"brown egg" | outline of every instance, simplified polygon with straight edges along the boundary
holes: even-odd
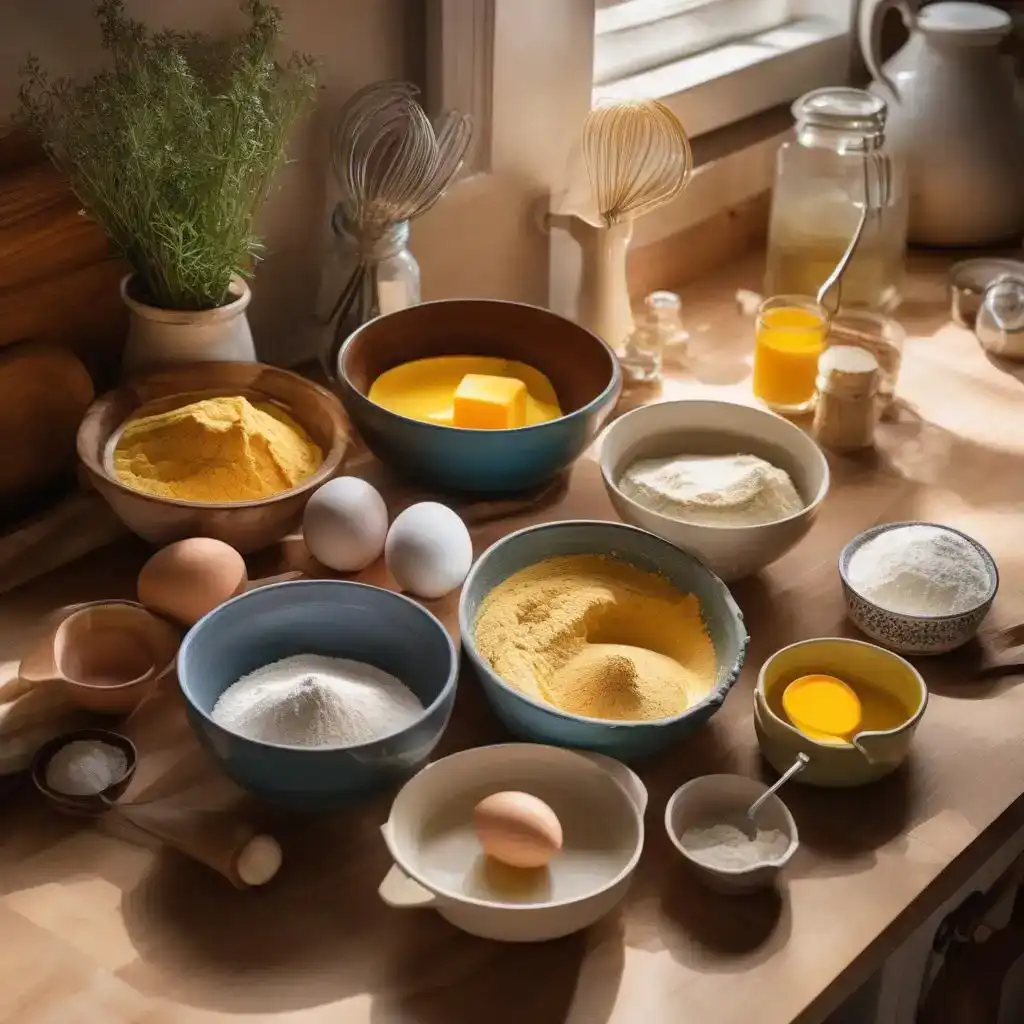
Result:
[[[535,868],[545,866],[553,855],[561,849],[563,840],[561,824],[551,807],[537,797],[522,792],[506,791],[493,794],[478,803],[474,810],[474,823],[478,838],[486,854],[503,863],[520,868]]]
[[[248,581],[244,560],[236,550],[222,541],[202,537],[182,540],[161,549],[148,560],[140,572],[137,585],[139,602],[151,610],[189,626],[219,605],[244,591]]]

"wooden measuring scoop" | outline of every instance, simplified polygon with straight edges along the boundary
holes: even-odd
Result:
[[[77,707],[96,712],[118,714],[130,711],[158,685],[159,681],[173,670],[181,636],[180,629],[136,603],[127,601],[98,601],[78,606],[52,628],[21,663],[18,674],[27,682],[59,685]]]

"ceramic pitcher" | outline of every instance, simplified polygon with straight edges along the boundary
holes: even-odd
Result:
[[[1011,63],[999,50],[1011,27],[1011,18],[1001,10],[977,2],[937,2],[919,9],[911,0],[865,0],[860,16],[860,45],[875,82],[871,89],[886,100],[889,109],[887,137],[893,149],[903,153],[907,162],[910,197],[909,239],[912,243],[940,246],[977,246],[1018,240],[1024,231],[1024,116]],[[883,66],[879,54],[883,18],[891,7],[899,11],[910,33],[909,42]]]

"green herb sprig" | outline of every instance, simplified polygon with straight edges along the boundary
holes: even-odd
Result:
[[[40,135],[53,161],[62,169],[86,211],[101,225],[117,251],[134,269],[143,300],[166,309],[195,310],[214,308],[227,302],[232,275],[248,276],[263,246],[252,230],[253,220],[285,158],[288,134],[316,92],[313,58],[295,52],[282,64],[273,57],[282,21],[279,9],[260,0],[243,0],[241,6],[250,21],[243,33],[224,41],[168,30],[153,33],[125,14],[123,0],[98,0],[96,14],[111,66],[84,84],[50,79],[34,57],[25,63],[19,96],[21,121]]]

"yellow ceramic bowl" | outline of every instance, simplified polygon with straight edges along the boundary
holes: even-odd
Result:
[[[826,787],[850,787],[872,782],[892,772],[907,756],[915,730],[927,706],[928,692],[922,676],[902,657],[867,642],[842,638],[822,638],[799,642],[778,651],[765,662],[759,673],[754,696],[754,725],[763,755],[780,774],[791,766],[802,751],[811,759],[809,765],[796,777],[796,781]],[[873,715],[867,701],[861,729],[847,741],[818,742],[791,726],[782,708],[782,692],[795,678],[814,673],[826,673],[867,689],[861,692],[876,696],[880,715]],[[878,722],[883,716],[888,727],[880,728]]]

